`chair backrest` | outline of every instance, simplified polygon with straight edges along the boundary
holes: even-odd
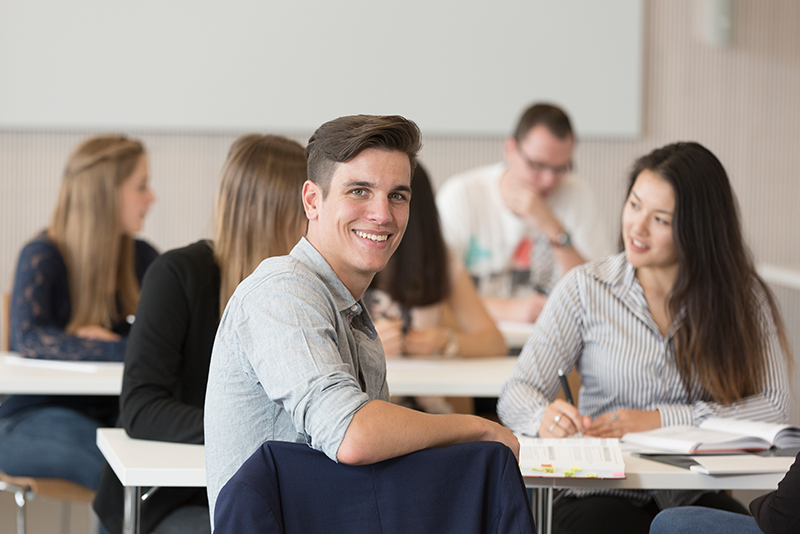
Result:
[[[424,450],[368,466],[353,466],[337,463],[303,444],[268,441],[251,456],[221,490],[215,506],[215,534],[241,533],[328,534],[351,532],[372,532],[386,534],[421,532],[476,534],[496,532],[529,534],[535,532],[530,505],[517,461],[509,448],[497,442],[474,442]]]

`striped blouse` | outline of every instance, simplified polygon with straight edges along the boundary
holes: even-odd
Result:
[[[516,432],[533,436],[537,435],[544,412],[558,393],[560,385],[557,374],[559,368],[567,372],[577,366],[582,381],[578,405],[580,412],[593,418],[618,409],[659,410],[662,426],[694,425],[711,416],[724,416],[775,422],[787,422],[790,393],[786,358],[782,350],[767,299],[761,301],[761,324],[765,331],[766,367],[765,379],[761,393],[729,405],[717,404],[696,381],[684,387],[675,362],[675,346],[672,329],[665,339],[650,313],[642,289],[635,276],[634,270],[622,253],[574,269],[565,276],[554,289],[518,359],[514,372],[503,388],[498,404],[498,413],[503,423]],[[685,492],[657,492],[656,500],[663,507],[691,502],[701,494]],[[634,497],[630,490],[613,493]],[[713,312],[713,303],[709,303],[709,313]]]

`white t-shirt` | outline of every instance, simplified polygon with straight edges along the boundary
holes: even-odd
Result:
[[[500,297],[521,297],[536,291],[548,294],[559,278],[564,274],[553,253],[553,248],[547,236],[527,224],[505,206],[501,195],[499,182],[506,168],[504,162],[475,169],[451,178],[441,186],[436,199],[445,239],[456,255],[463,260],[481,295]],[[587,260],[599,259],[615,252],[614,241],[599,219],[591,190],[586,182],[575,175],[569,173],[558,188],[547,197],[547,204],[571,236],[573,247]]]

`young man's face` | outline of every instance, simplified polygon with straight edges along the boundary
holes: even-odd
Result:
[[[512,138],[506,140],[505,153],[508,172],[520,187],[533,187],[541,196],[546,197],[558,188],[571,167],[574,144],[573,136],[569,136],[564,139],[560,139],[553,134],[544,125],[537,125],[531,129],[525,137],[519,142]]]
[[[411,192],[411,166],[408,156],[404,152],[373,149],[365,150],[348,162],[337,164],[331,180],[327,197],[323,198],[321,188],[308,180],[303,187],[303,202],[309,222],[307,237],[311,244],[320,252],[355,298],[360,298],[376,273],[383,269],[400,242],[407,225]]]

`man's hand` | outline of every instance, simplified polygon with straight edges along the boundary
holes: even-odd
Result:
[[[519,460],[520,446],[518,439],[511,430],[499,424],[484,418],[479,418],[486,423],[487,427],[486,433],[480,441],[494,441],[502,443],[508,446],[514,454],[517,460]]]
[[[552,212],[546,200],[536,189],[531,186],[507,179],[503,179],[500,183],[501,195],[506,207],[523,220],[546,235],[551,241],[555,240],[564,229],[561,223]]]

